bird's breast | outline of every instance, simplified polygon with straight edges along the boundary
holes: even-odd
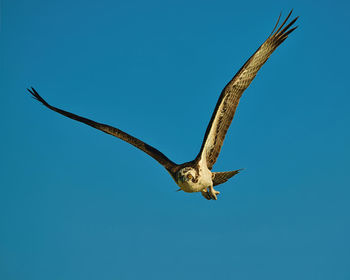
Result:
[[[210,171],[206,168],[199,168],[199,174],[197,179],[195,182],[191,181],[183,181],[183,183],[180,179],[177,183],[182,190],[186,192],[197,192],[201,191],[206,188],[210,187],[212,184],[212,175]]]

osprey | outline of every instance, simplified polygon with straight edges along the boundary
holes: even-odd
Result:
[[[289,24],[285,25],[293,12],[291,11],[281,25],[278,27],[280,15],[273,30],[267,39],[247,61],[222,91],[215,108],[207,128],[202,145],[198,154],[194,160],[181,164],[176,164],[155,148],[117,128],[105,124],[99,123],[55,107],[46,102],[37,92],[34,88],[27,89],[32,95],[36,99],[48,108],[67,117],[88,125],[127,142],[146,153],[160,163],[170,174],[182,191],[190,193],[199,192],[208,200],[216,200],[219,193],[213,187],[223,183],[238,173],[241,169],[225,172],[211,172],[212,169],[219,155],[227,131],[231,123],[240,99],[243,93],[255,77],[262,66],[276,49],[298,26],[291,28],[298,18],[293,19]]]

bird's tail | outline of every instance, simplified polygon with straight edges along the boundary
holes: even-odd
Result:
[[[214,187],[215,186],[224,183],[230,179],[230,178],[239,173],[239,172],[244,169],[239,169],[234,171],[220,172],[212,172],[212,177]]]

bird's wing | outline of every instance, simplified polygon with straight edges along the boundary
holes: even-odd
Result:
[[[199,160],[205,156],[208,168],[211,170],[219,155],[227,131],[231,123],[240,99],[244,91],[250,84],[259,70],[278,46],[287,38],[289,34],[297,28],[292,26],[298,18],[293,19],[289,24],[286,24],[291,15],[292,10],[281,25],[277,28],[281,15],[279,17],[274,29],[268,38],[248,60],[232,79],[225,87],[221,93],[210,121],[205,134],[201,149],[195,160]]]
[[[132,136],[114,127],[105,124],[99,123],[83,117],[74,114],[60,109],[50,105],[38,94],[34,88],[30,88],[32,89],[27,89],[32,95],[36,100],[40,101],[43,105],[52,110],[67,117],[86,124],[97,129],[121,139],[141,150],[153,158],[166,168],[171,175],[177,166],[177,165],[165,156],[165,155],[155,148]]]

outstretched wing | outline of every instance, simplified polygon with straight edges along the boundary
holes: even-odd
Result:
[[[27,89],[32,95],[35,99],[39,101],[45,106],[50,109],[67,117],[86,124],[97,129],[121,139],[141,150],[152,157],[162,165],[168,170],[171,175],[177,166],[177,165],[169,159],[162,153],[158,150],[153,147],[134,137],[114,127],[105,124],[99,123],[83,117],[74,114],[60,109],[50,105],[38,94],[34,88],[30,88],[32,89]]]
[[[209,169],[212,169],[219,155],[227,131],[231,123],[240,99],[244,91],[250,84],[259,70],[278,46],[287,38],[289,34],[297,28],[292,26],[298,18],[293,19],[289,24],[285,25],[291,15],[292,10],[276,31],[281,15],[279,17],[274,29],[268,38],[248,60],[228,84],[224,88],[219,98],[205,134],[201,149],[196,159],[198,160],[205,157]]]

